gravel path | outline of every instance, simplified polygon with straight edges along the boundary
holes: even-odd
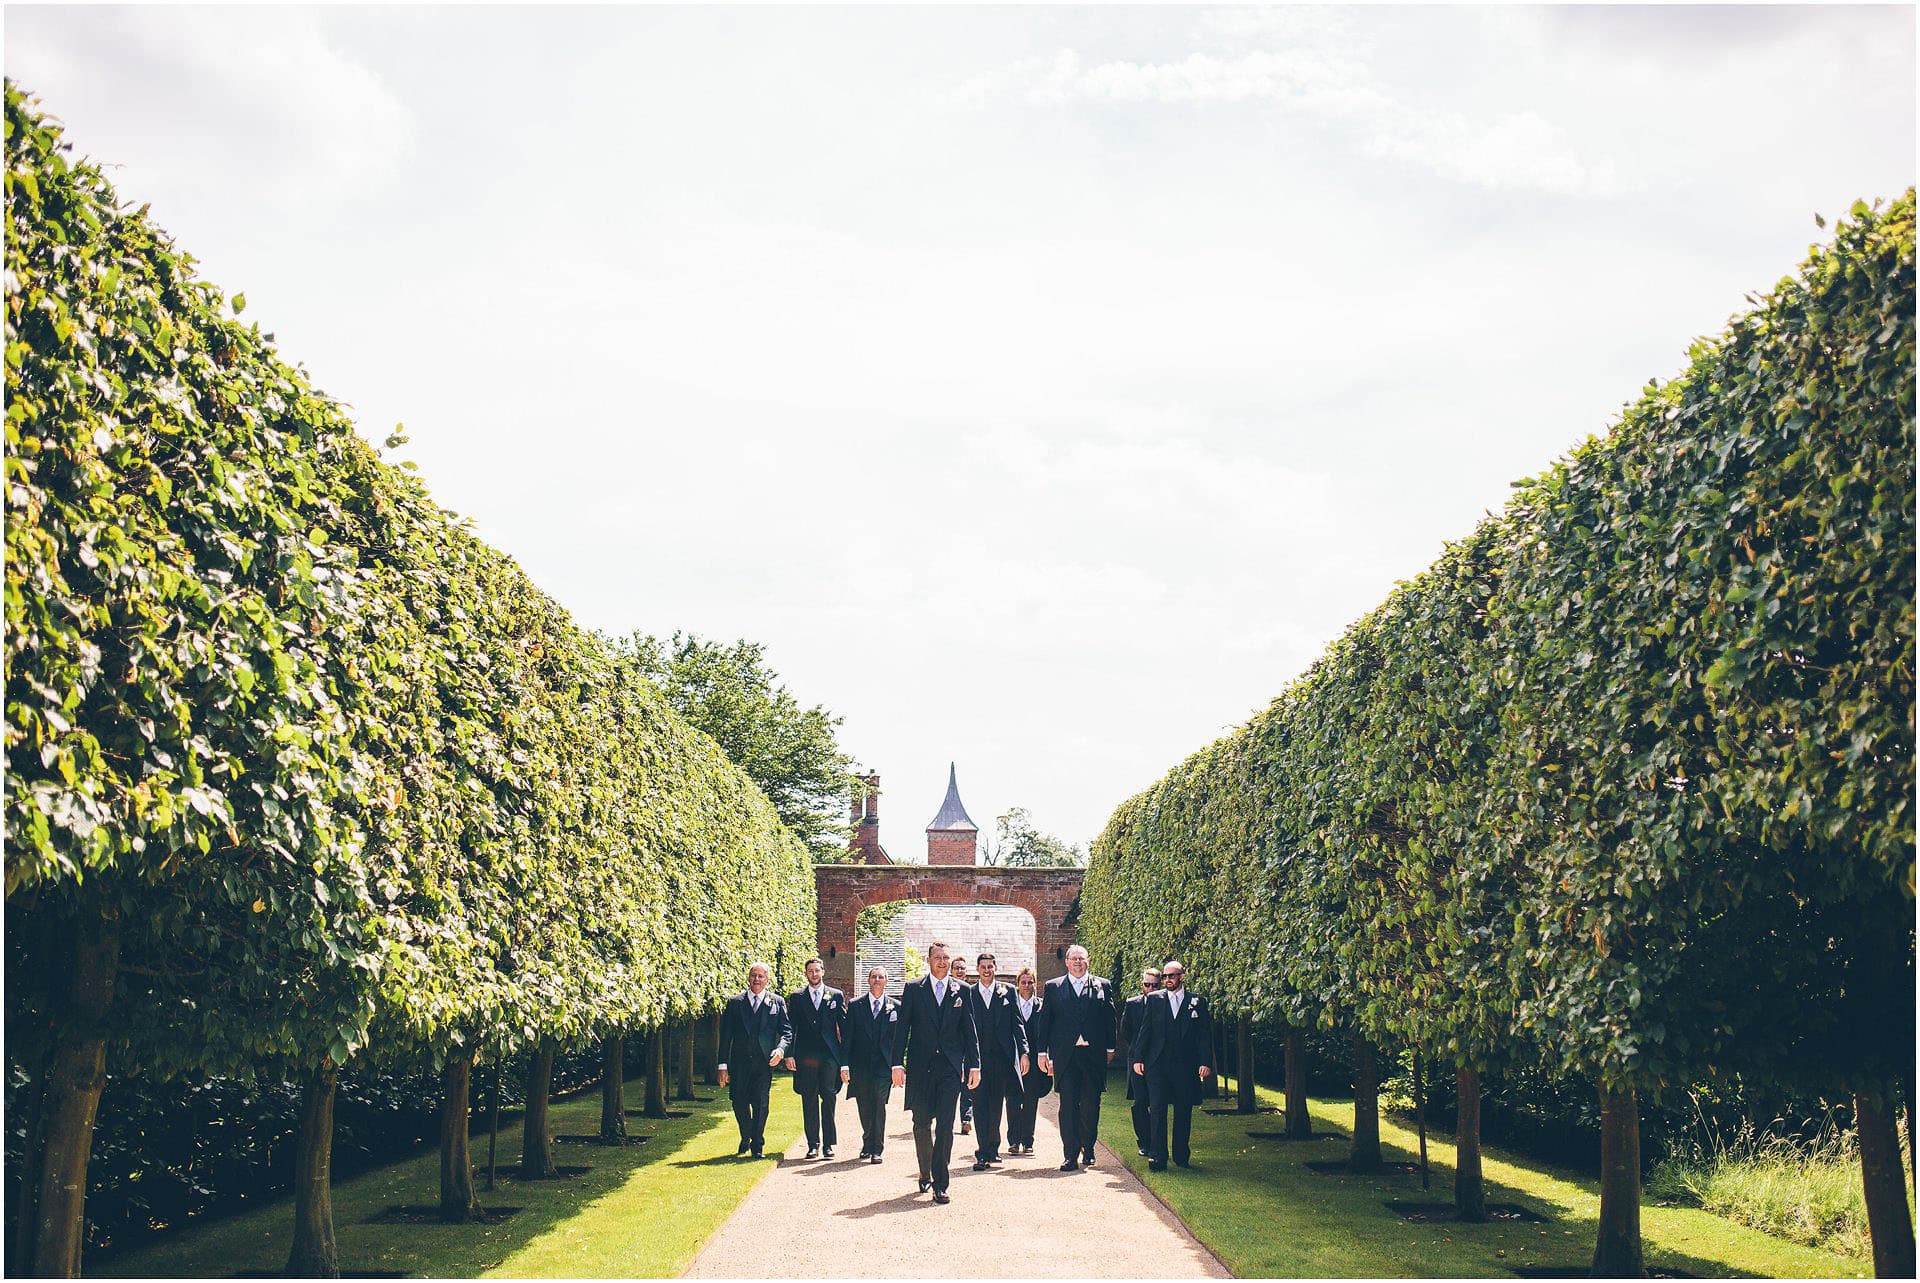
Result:
[[[797,1141],[708,1241],[686,1271],[685,1277],[758,1278],[1126,1278],[1231,1277],[1218,1260],[1101,1143],[1095,1168],[1070,1174],[1056,1170],[1062,1157],[1054,1095],[1043,1099],[1033,1156],[1006,1157],[1002,1168],[973,1173],[974,1137],[955,1135],[950,1205],[940,1206],[916,1192],[917,1172],[909,1114],[890,1107],[886,1155],[879,1166],[858,1161],[858,1112],[842,1097],[837,1116],[842,1140],[834,1160],[804,1161],[805,1140]],[[1110,1092],[1102,1111],[1127,1106]]]

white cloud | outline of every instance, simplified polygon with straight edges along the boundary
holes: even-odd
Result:
[[[1578,158],[1564,130],[1530,110],[1506,115],[1489,123],[1472,122],[1457,115],[1423,114],[1397,109],[1384,114],[1368,144],[1372,152],[1423,166],[1442,176],[1494,190],[1526,190],[1571,195],[1611,195],[1623,190],[1612,159],[1590,162]]]
[[[58,25],[23,20],[19,10],[8,14],[7,74],[43,97],[103,159],[140,158],[130,177],[150,191],[189,182],[209,167],[244,166],[280,207],[339,206],[391,177],[412,146],[413,114],[377,73],[330,41],[319,14],[296,9],[182,8],[93,8],[61,14]],[[132,110],[111,110],[92,89],[98,63],[109,62],[141,102]]]
[[[1236,35],[1300,34],[1305,42],[1294,48],[1252,50],[1229,55],[1194,52],[1174,62],[1104,61],[1088,65],[1074,48],[1062,50],[1051,59],[1027,59],[998,74],[970,79],[959,90],[961,100],[978,106],[1010,92],[1039,105],[1260,103],[1322,123],[1356,128],[1368,152],[1431,171],[1444,178],[1494,190],[1527,190],[1567,195],[1609,195],[1621,189],[1612,159],[1583,160],[1566,131],[1530,109],[1484,119],[1399,97],[1373,73],[1365,58],[1366,42],[1348,39],[1343,27],[1323,23],[1235,24],[1215,16],[1211,23]]]

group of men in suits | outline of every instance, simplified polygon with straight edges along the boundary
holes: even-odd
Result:
[[[1003,1134],[1009,1152],[1031,1154],[1037,1101],[1049,1089],[1059,1090],[1064,1173],[1094,1164],[1101,1098],[1116,1049],[1116,1019],[1110,983],[1090,973],[1086,949],[1076,944],[1065,951],[1066,973],[1035,994],[1031,972],[1023,970],[1016,988],[997,979],[993,954],[977,957],[978,982],[968,985],[954,971],[946,944],[934,941],[925,952],[928,974],[907,984],[898,1000],[886,996],[887,972],[876,966],[867,973],[868,993],[852,1001],[823,982],[824,966],[818,958],[806,962],[807,987],[784,1000],[766,992],[770,972],[763,962],[749,967],[747,991],[729,1001],[722,1023],[720,1082],[728,1086],[741,1136],[739,1152],[762,1157],[771,1076],[784,1059],[802,1099],[809,1158],[832,1158],[837,1140],[834,1105],[843,1083],[858,1105],[862,1134],[861,1160],[878,1164],[884,1148],[886,1107],[894,1087],[902,1088],[913,1122],[920,1191],[946,1205],[955,1117],[962,1091],[972,1094],[977,1142],[974,1171],[1000,1165]],[[1182,965],[1169,961],[1153,990],[1129,1001],[1130,1092],[1148,1100],[1148,1130],[1140,1145],[1157,1169],[1166,1166],[1171,1114],[1171,1156],[1188,1167],[1191,1110],[1211,1069],[1211,1020],[1204,1001],[1186,992]]]

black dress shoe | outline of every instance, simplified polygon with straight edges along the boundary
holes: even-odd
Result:
[[[1137,1153],[1141,1156],[1146,1156],[1150,1157],[1150,1152],[1145,1146],[1137,1147]]]
[[[1165,1162],[1150,1160],[1148,1164],[1148,1170],[1157,1172],[1166,1170],[1167,1166]]]
[[[820,1152],[818,1146],[810,1146],[803,1157],[810,1160],[819,1157]]]
[[[1081,1166],[1089,1168],[1094,1166],[1095,1162],[1095,1157],[1093,1151],[1087,1151],[1081,1159]]]
[[[975,1160],[971,1170],[977,1172],[990,1170],[990,1165],[985,1159]]]
[[[823,1148],[823,1157],[831,1160],[834,1156],[834,1146],[826,1144]]]
[[[755,1146],[751,1151],[751,1157],[755,1159],[760,1159],[764,1157],[763,1151],[761,1147]]]
[[[737,1151],[738,1154],[744,1154],[749,1152],[752,1148],[752,1143],[748,1140],[742,1140],[739,1144]]]
[[[1074,1160],[1070,1159],[1060,1165],[1059,1170],[1063,1172],[1073,1172],[1078,1170],[1078,1163]]]
[[[918,1192],[923,1193],[927,1192],[931,1187],[932,1183],[930,1179],[922,1177],[918,1183]]]
[[[935,1190],[933,1194],[933,1203],[943,1205],[950,1203],[950,1197],[946,1191],[942,1190]]]
[[[881,1155],[877,1154],[872,1154],[867,1156],[870,1164],[879,1164],[882,1160]]]
[[[1174,1164],[1180,1168],[1187,1169],[1194,1167],[1194,1164],[1189,1160],[1183,1160],[1175,1159]]]
[[[862,1150],[859,1155],[859,1160],[864,1160],[870,1157],[870,1151]]]

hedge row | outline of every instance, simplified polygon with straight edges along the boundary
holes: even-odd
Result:
[[[297,1271],[333,1270],[320,1110],[342,1063],[446,1066],[451,1110],[475,1055],[578,1042],[708,1011],[752,956],[803,958],[814,939],[810,860],[757,787],[666,705],[619,645],[582,631],[505,556],[476,538],[405,470],[385,464],[261,333],[139,211],[122,208],[98,169],[66,160],[60,130],[7,84],[6,849],[9,1070],[28,1079],[32,1141],[14,1263],[44,1272],[77,1272],[87,1143],[102,1073],[261,1075],[310,1083],[310,1122]],[[463,1160],[442,1200],[474,1205]]]
[[[1143,959],[1179,952],[1229,1012],[1407,1046],[1466,1075],[1510,1063],[1597,1081],[1603,1094],[1603,1213],[1597,1272],[1639,1273],[1637,1165],[1626,1165],[1636,1095],[1725,1074],[1855,1094],[1880,1267],[1912,1275],[1912,1235],[1889,1102],[1910,1089],[1914,1050],[1914,200],[1912,191],[1888,208],[1857,206],[1833,239],[1716,340],[1697,343],[1682,377],[1649,387],[1612,430],[1518,487],[1512,501],[1356,624],[1262,713],[1120,807],[1095,845],[1083,901],[1085,932],[1101,949]],[[1477,1157],[1463,1161],[1462,1213],[1477,1211]]]

